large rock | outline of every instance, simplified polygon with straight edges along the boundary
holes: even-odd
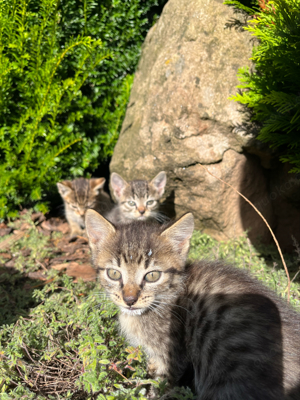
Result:
[[[223,4],[222,0],[169,0],[157,24],[149,31],[142,50],[142,55],[135,77],[124,123],[110,166],[111,172],[118,172],[127,179],[144,178],[150,179],[161,170],[166,170],[168,178],[166,201],[170,214],[193,211],[196,221],[196,227],[220,239],[237,236],[247,229],[252,239],[270,240],[268,229],[253,209],[232,190],[208,174],[201,165],[239,190],[253,202],[259,204],[260,210],[274,227],[277,223],[274,211],[270,204],[262,201],[270,196],[269,179],[257,155],[245,153],[245,148],[252,149],[252,153],[259,154],[259,149],[253,145],[253,137],[248,131],[234,128],[243,126],[243,116],[237,103],[229,100],[229,96],[235,93],[238,82],[236,75],[239,67],[249,64],[251,53],[251,36],[246,32],[242,33],[234,29],[225,29],[226,24],[235,17],[231,8]],[[264,152],[263,163],[269,165],[268,158]]]

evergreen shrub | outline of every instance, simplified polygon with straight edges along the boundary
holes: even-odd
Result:
[[[292,166],[290,172],[300,172],[300,36],[300,9],[298,0],[278,0],[272,1],[260,0],[257,6],[250,8],[237,1],[227,1],[226,4],[231,4],[253,16],[244,29],[250,32],[257,40],[253,48],[252,58],[255,69],[251,71],[247,68],[240,68],[238,75],[241,84],[237,87],[243,90],[230,98],[249,107],[253,113],[253,119],[261,123],[261,128],[257,138],[263,142],[267,143],[273,148],[277,148],[282,162],[289,162]]]
[[[120,130],[143,38],[166,1],[162,0],[133,0],[129,1],[105,0],[92,1],[62,0],[0,0],[0,211],[0,218],[15,215],[19,207],[34,204],[36,209],[46,211],[45,192],[55,188],[55,183],[61,179],[85,175],[93,171],[101,161],[111,155]]]

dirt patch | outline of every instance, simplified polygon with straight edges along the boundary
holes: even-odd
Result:
[[[47,220],[42,213],[32,213],[31,219],[40,235],[48,238],[47,244],[48,252],[47,257],[35,258],[36,270],[32,272],[24,272],[24,277],[45,282],[47,282],[47,272],[52,269],[58,270],[63,273],[75,278],[75,281],[81,278],[85,281],[96,280],[96,274],[90,263],[90,251],[87,238],[83,237],[78,237],[71,241],[69,240],[70,233],[69,226],[64,218],[53,217]],[[7,273],[12,274],[17,273],[20,268],[15,266],[21,255],[24,265],[31,255],[31,249],[27,247],[21,248],[17,255],[14,253],[12,248],[15,243],[28,235],[33,226],[21,220],[14,222],[14,228],[4,223],[0,223],[0,237],[5,236],[0,244],[0,256],[1,260],[0,265],[0,280],[2,275]]]

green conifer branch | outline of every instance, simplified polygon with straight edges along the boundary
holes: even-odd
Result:
[[[299,2],[295,0],[283,0],[269,1],[260,1],[258,10],[245,29],[260,41],[253,47],[252,58],[256,69],[251,73],[245,68],[239,70],[238,76],[241,83],[238,87],[243,90],[230,98],[239,102],[250,108],[253,113],[253,119],[260,122],[262,126],[257,138],[275,148],[281,153],[280,160],[284,162],[289,162],[294,165],[292,172],[300,172],[300,167],[297,171],[300,164],[300,77],[299,73],[300,57],[300,15]]]

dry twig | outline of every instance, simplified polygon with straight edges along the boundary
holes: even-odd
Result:
[[[288,269],[287,268],[281,249],[274,233],[270,226],[264,217],[260,212],[248,198],[241,193],[231,185],[215,175],[209,171],[206,167],[201,164],[199,164],[202,168],[212,176],[229,187],[237,193],[247,202],[251,205],[251,206],[257,213],[262,219],[268,228],[271,234],[276,245],[282,261],[287,277],[288,281],[287,288],[287,300],[289,303],[290,299],[290,288],[291,282]]]

